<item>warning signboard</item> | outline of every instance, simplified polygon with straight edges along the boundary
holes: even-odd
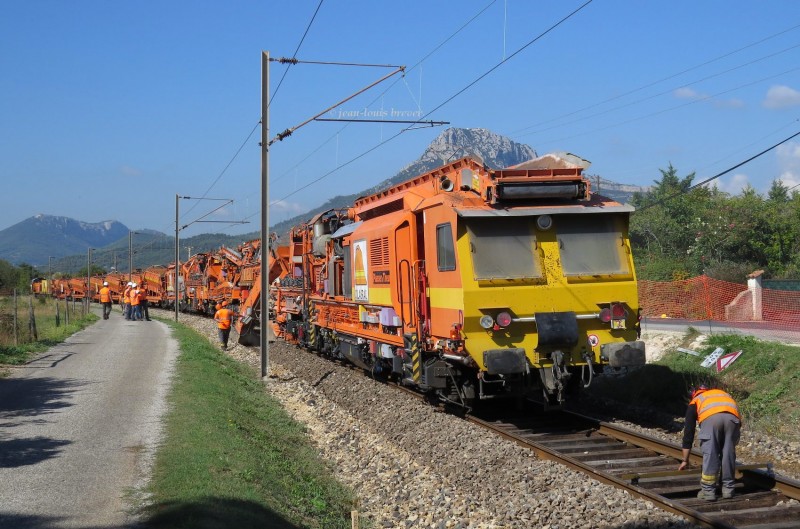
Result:
[[[718,373],[719,372],[731,365],[742,353],[742,351],[736,351],[723,356],[717,359],[716,368]]]
[[[724,348],[718,347],[701,362],[701,366],[704,367],[709,368],[715,365],[715,363],[724,353]]]

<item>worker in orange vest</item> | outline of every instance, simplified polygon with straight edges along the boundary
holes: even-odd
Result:
[[[132,283],[132,287],[130,293],[129,293],[131,309],[131,315],[130,319],[136,321],[141,321],[142,317],[140,305],[140,291],[136,283]]]
[[[706,385],[701,385],[691,390],[691,400],[688,405],[685,420],[682,448],[683,458],[678,470],[683,470],[688,464],[690,451],[693,443],[696,422],[700,424],[699,438],[703,455],[701,478],[701,488],[697,498],[714,502],[717,498],[716,492],[717,476],[721,469],[722,498],[728,499],[734,496],[736,454],[735,449],[739,441],[742,421],[737,404],[730,394],[718,389],[709,389]]]
[[[130,295],[132,288],[133,282],[128,282],[123,292],[123,312],[125,320],[130,320],[132,319],[130,299]]]
[[[146,283],[143,282],[139,287],[139,303],[140,311],[143,317],[147,321],[151,321],[149,315],[148,304]]]
[[[214,316],[214,320],[217,321],[218,327],[218,336],[221,344],[222,350],[227,350],[227,346],[231,328],[233,317],[233,311],[227,308],[227,302],[221,302],[223,303],[215,305],[217,310]]]
[[[103,311],[103,319],[105,320],[109,319],[109,314],[110,316],[113,301],[111,291],[108,285],[109,285],[107,281],[103,281],[103,287],[99,290],[100,301],[102,305]]]

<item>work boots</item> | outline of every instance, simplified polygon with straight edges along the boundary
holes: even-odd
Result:
[[[696,498],[707,501],[716,501],[717,499],[716,492],[713,490],[709,490],[701,489]]]

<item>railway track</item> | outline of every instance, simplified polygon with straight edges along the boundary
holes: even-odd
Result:
[[[464,419],[533,451],[541,458],[556,461],[606,484],[622,489],[635,496],[650,501],[659,508],[674,513],[702,526],[717,529],[800,529],[800,481],[774,475],[770,463],[737,465],[737,482],[735,498],[711,502],[697,499],[703,455],[694,448],[690,455],[690,469],[682,471],[676,470],[683,456],[680,446],[609,423],[573,412],[563,411],[542,412],[539,404],[513,416],[504,409],[501,414],[466,414]],[[400,384],[387,384],[414,397],[445,408],[450,406],[431,401],[419,392]],[[338,365],[354,371],[364,371],[348,362],[334,361]]]
[[[751,529],[783,529],[800,528],[800,482],[773,475],[769,464],[737,465],[738,481],[734,498],[709,502],[697,499],[702,455],[694,449],[690,457],[690,470],[676,471],[683,454],[679,446],[601,421],[569,412],[551,412],[537,415],[528,414],[516,418],[469,415],[466,419],[536,452],[539,457],[557,461],[607,484],[623,489],[666,510],[682,516],[702,526],[720,529],[746,528]]]

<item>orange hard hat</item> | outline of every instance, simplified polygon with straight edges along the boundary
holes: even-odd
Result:
[[[218,303],[215,308],[218,310],[222,308],[222,305]]]

